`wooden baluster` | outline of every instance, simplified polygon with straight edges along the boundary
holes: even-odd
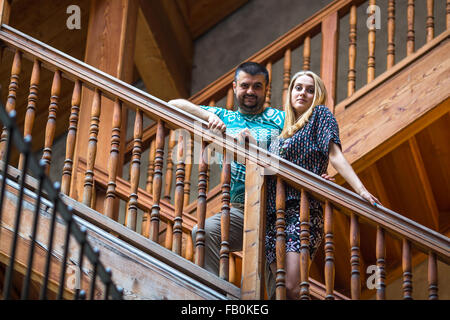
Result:
[[[207,203],[206,198],[207,176],[208,167],[207,156],[205,152],[207,145],[203,140],[202,144],[201,153],[199,159],[199,165],[198,170],[199,174],[198,179],[198,188],[197,211],[197,229],[195,243],[195,264],[196,264],[202,267],[204,266],[205,248],[205,223]]]
[[[206,188],[205,190],[206,194],[209,190],[210,184],[210,166],[208,165],[207,167]],[[206,160],[209,165],[211,158],[212,148],[208,148],[206,152]],[[227,105],[229,100],[234,99],[232,87],[231,90],[231,99],[230,99],[230,95],[227,96]],[[213,106],[215,105],[215,101],[213,100],[211,100],[209,106]],[[233,105],[233,102],[231,102],[231,105]],[[230,93],[230,91],[227,92]]]
[[[429,300],[438,300],[438,274],[436,257],[435,253],[431,252],[429,252],[428,261],[428,284]]]
[[[186,237],[186,243],[185,258],[188,260],[192,262],[194,258],[193,241],[191,232],[186,233],[188,234],[185,233]]]
[[[351,299],[355,300],[360,299],[361,288],[360,273],[360,233],[358,217],[356,214],[352,213],[351,215],[350,234],[350,239],[351,255],[350,259],[351,269]]]
[[[450,0],[447,0],[446,5],[446,28],[447,30],[450,29]]]
[[[32,131],[33,129],[36,111],[36,105],[38,97],[38,93],[40,78],[40,73],[41,63],[38,59],[34,59],[33,67],[30,82],[28,101],[28,105],[27,105],[25,118],[24,125],[24,132],[23,136],[32,135]],[[19,169],[22,170],[23,168],[24,155],[21,152],[19,160]]]
[[[325,242],[324,246],[325,254],[325,263],[324,270],[326,290],[326,300],[334,300],[334,291],[335,269],[335,262],[334,264],[335,256],[334,232],[333,209],[330,202],[326,200],[325,205],[324,226]]]
[[[310,70],[311,52],[311,40],[310,35],[307,35],[304,40],[303,49],[303,70]]]
[[[154,169],[155,151],[156,139],[152,139],[150,144],[147,171],[146,192],[152,194],[153,190],[153,179]],[[147,238],[149,237],[150,233],[150,211],[145,211],[142,218],[142,235]]]
[[[19,78],[21,70],[21,65],[22,53],[18,50],[16,50],[12,66],[11,73],[10,82],[7,100],[5,108],[8,113],[15,109],[16,105],[16,101],[17,91],[19,87]],[[7,134],[6,127],[3,127],[0,143],[0,160],[4,160],[5,154],[6,152],[5,147],[6,149]]]
[[[46,174],[49,174],[52,155],[52,147],[54,139],[56,128],[56,119],[58,108],[61,84],[61,72],[57,69],[54,74],[51,91],[51,95],[49,109],[48,119],[45,132],[45,140],[42,158],[45,163],[45,170]]]
[[[193,139],[190,135],[189,138],[187,142],[186,143],[187,148],[186,153],[185,174],[184,187],[184,195],[183,206],[187,206],[189,204],[190,200],[191,178],[193,159],[193,155],[192,150],[194,145],[193,143]]]
[[[236,280],[236,267],[235,256],[232,254],[230,254],[229,261],[229,281],[230,283],[234,283]]]
[[[290,83],[291,69],[291,49],[287,48],[284,55],[284,61],[283,82],[283,88],[282,95],[283,93],[282,100],[283,106],[285,105],[287,97],[289,84]]]
[[[384,229],[377,225],[376,248],[376,255],[377,273],[380,277],[377,277],[377,297],[376,295],[377,300],[385,300],[385,280],[386,276],[385,271],[385,251],[386,253],[385,244],[385,234]]]
[[[234,92],[232,87],[230,87],[227,92],[226,104],[226,108],[229,110],[233,110],[234,108]]]
[[[223,280],[228,280],[229,272],[229,239],[230,217],[230,204],[231,170],[231,161],[229,161],[230,156],[228,151],[224,149],[223,164],[221,177],[222,189],[222,197],[221,220],[221,235],[220,258],[219,275]]]
[[[150,216],[150,239],[155,242],[158,242],[160,214],[160,203],[162,184],[163,157],[164,155],[164,140],[165,136],[164,131],[164,123],[160,120],[158,120],[156,138],[155,163],[154,175],[153,180],[153,203]]]
[[[122,120],[122,102],[117,98],[114,103],[113,118],[112,122],[111,143],[110,155],[108,161],[108,183],[104,205],[104,214],[108,217],[116,221],[117,221],[118,217],[118,212],[114,212],[114,205],[116,198],[115,189],[116,191],[116,184],[117,172],[119,163],[120,141],[120,131]]]
[[[414,24],[415,12],[414,8],[415,4],[414,5],[414,0],[408,0],[407,11],[407,23],[408,27],[407,36],[407,56],[413,53],[414,53],[415,47],[415,37]]]
[[[171,221],[167,221],[166,227],[165,242],[165,248],[169,250],[172,250],[173,244],[173,224]]]
[[[348,82],[348,96],[351,96],[355,91],[356,69],[356,58],[357,50],[356,52],[357,30],[356,24],[357,22],[357,9],[356,5],[352,5],[350,12],[350,20],[349,43],[349,59]]]
[[[375,23],[373,23],[369,29],[368,34],[368,60],[367,79],[367,83],[371,82],[375,77],[375,45],[376,41],[375,28]],[[374,6],[376,5],[376,1],[374,0],[370,0],[369,2],[369,6]],[[374,14],[372,11],[370,14]]]
[[[285,264],[286,250],[286,245],[285,243],[286,239],[285,226],[286,228],[285,211],[285,187],[283,181],[278,176],[276,187],[276,255],[276,262],[277,266],[276,275],[276,300],[286,300],[286,268]]]
[[[96,87],[95,91],[91,109],[91,117],[89,135],[89,140],[86,161],[87,162],[84,182],[83,203],[88,206],[91,206],[93,189],[94,181],[94,167],[97,149],[97,138],[99,129],[99,125],[101,108],[101,95],[100,91]]]
[[[426,22],[427,34],[427,42],[431,41],[434,37],[434,0],[427,0],[427,18]]]
[[[395,36],[395,0],[389,0],[388,5],[388,36],[387,57],[387,69],[391,68],[395,63],[395,40],[394,42]]]
[[[136,232],[137,219],[138,189],[139,185],[141,156],[142,152],[142,145],[143,123],[143,115],[141,110],[136,109],[135,121],[134,126],[134,139],[132,153],[132,157],[130,167],[130,194],[128,202],[128,207],[127,214],[125,219],[125,223],[127,227]]]
[[[271,106],[272,84],[271,86],[272,80],[272,62],[269,61],[266,65],[266,68],[268,72],[269,78],[269,80],[267,86],[267,91],[265,101],[265,107],[269,107]]]
[[[77,134],[79,116],[81,97],[81,82],[78,80],[76,80],[74,86],[71,103],[71,113],[69,119],[69,125],[67,138],[66,143],[66,153],[63,170],[62,176],[61,187],[61,192],[64,194],[69,195],[73,166],[73,159],[74,153]]]
[[[301,190],[300,213],[300,282],[300,300],[310,300],[309,283],[309,274],[310,252],[309,248],[310,244],[310,213],[309,202],[306,191],[303,189]]]
[[[185,165],[184,160],[185,150],[185,144],[183,134],[179,134],[178,141],[177,155],[176,178],[176,182],[174,199],[175,215],[173,229],[173,246],[172,251],[181,256],[182,248],[182,216],[183,212],[184,190]]]
[[[167,165],[165,179],[164,199],[165,199],[170,202],[171,198],[171,191],[173,175],[173,159],[172,161],[173,149],[174,147],[176,142],[175,137],[175,132],[174,130],[170,130],[169,136],[168,147],[168,152]]]
[[[406,239],[403,239],[402,258],[403,280],[403,298],[406,300],[411,300],[412,298],[412,282],[411,259],[411,246],[410,242]]]

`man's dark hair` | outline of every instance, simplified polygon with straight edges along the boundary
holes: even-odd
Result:
[[[244,62],[238,66],[235,72],[235,77],[234,81],[237,81],[238,75],[240,71],[242,71],[249,74],[253,76],[260,74],[264,75],[266,81],[266,85],[268,84],[269,80],[269,75],[267,69],[262,65],[258,63],[254,62]]]

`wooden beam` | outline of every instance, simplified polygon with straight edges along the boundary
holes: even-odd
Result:
[[[246,176],[245,185],[246,195],[245,200],[244,223],[243,250],[241,300],[261,300],[264,296],[264,268],[263,263],[264,238],[266,206],[264,169],[250,161],[246,161]]]
[[[339,27],[339,22],[338,11],[332,13],[323,20],[322,25],[322,44],[321,67],[321,77],[325,85],[328,94],[327,103],[327,107],[334,113],[336,90],[337,64],[338,60],[338,49]]]
[[[190,91],[191,73],[193,53],[193,42],[187,27],[182,23],[183,19],[176,5],[173,1],[145,1],[141,0],[138,18],[137,38],[135,56],[135,60],[137,68],[149,92],[160,99],[167,100],[179,97],[188,98]]]
[[[426,171],[418,143],[414,135],[408,141],[413,160],[420,180],[423,192],[430,214],[431,219],[434,225],[435,230],[439,231],[439,212],[434,195],[432,189],[431,184]]]

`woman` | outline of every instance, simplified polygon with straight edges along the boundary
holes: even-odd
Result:
[[[338,125],[333,115],[325,105],[327,96],[326,90],[322,80],[314,73],[310,71],[302,71],[295,74],[290,83],[288,90],[288,96],[284,108],[286,115],[284,127],[278,139],[272,142],[270,151],[316,174],[323,176],[326,172],[329,159],[333,166],[358,194],[375,206],[380,201],[368,192],[342,153]],[[299,219],[300,205],[300,192],[286,185],[286,206],[285,210],[286,228],[286,293],[288,299],[298,299],[300,290],[300,223]],[[275,204],[276,190],[276,177],[270,177],[268,181],[268,212],[266,232],[266,256],[272,272],[276,274],[276,254],[275,250],[276,236],[276,208]],[[308,196],[310,204],[310,256],[312,260],[323,238],[323,210],[321,204],[313,198]]]

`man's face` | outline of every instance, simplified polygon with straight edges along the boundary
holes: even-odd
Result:
[[[240,71],[238,75],[237,80],[233,82],[233,89],[236,97],[236,101],[240,111],[243,113],[251,114],[255,114],[260,113],[263,109],[264,104],[265,100],[266,90],[266,83],[264,75],[260,74],[254,75],[254,76],[242,71]]]

